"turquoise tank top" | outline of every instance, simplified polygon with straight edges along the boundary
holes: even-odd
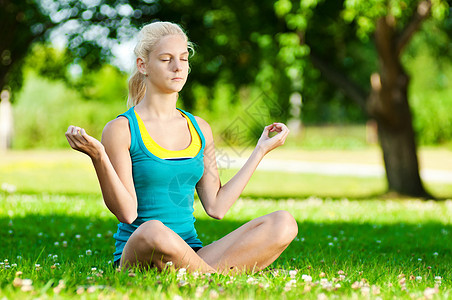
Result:
[[[150,220],[158,220],[174,231],[192,247],[202,247],[202,243],[198,238],[194,225],[195,221],[193,210],[195,186],[202,176],[204,171],[204,165],[203,161],[205,144],[205,139],[193,115],[180,109],[179,110],[189,117],[201,139],[202,145],[200,150],[195,157],[182,160],[170,160],[162,159],[152,154],[146,147],[142,139],[133,107],[126,112],[118,116],[123,116],[128,119],[131,136],[130,152],[132,164],[132,174],[138,202],[138,218],[131,224],[119,222],[117,231],[114,235],[116,250],[114,254],[114,261],[120,259],[124,247],[131,234],[143,223]]]

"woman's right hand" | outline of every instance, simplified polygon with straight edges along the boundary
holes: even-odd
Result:
[[[84,153],[88,155],[92,159],[99,158],[101,154],[105,151],[104,147],[101,142],[87,134],[84,129],[76,126],[70,125],[65,135],[71,147],[76,150]]]

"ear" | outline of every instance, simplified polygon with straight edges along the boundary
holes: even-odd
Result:
[[[144,61],[141,57],[138,57],[136,60],[137,67],[138,71],[144,75],[146,75],[146,65]]]

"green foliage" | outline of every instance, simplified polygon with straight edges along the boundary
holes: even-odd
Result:
[[[411,81],[409,89],[410,101],[413,113],[413,124],[417,133],[418,141],[422,144],[443,144],[452,140],[452,115],[448,112],[452,111],[452,94],[449,86],[452,81],[452,72],[450,54],[451,49],[448,48],[451,25],[450,20],[447,22],[431,20],[424,24],[423,29],[413,40],[402,59],[403,63],[410,75]]]
[[[280,1],[276,1],[274,5],[275,11],[275,12],[279,17],[283,17],[290,13],[290,12],[292,8],[292,2],[289,0],[278,0]]]
[[[25,60],[24,72],[31,71],[40,75],[40,77],[48,79],[55,82],[61,82],[66,84],[68,88],[78,91],[81,97],[87,100],[111,102],[114,99],[127,93],[127,84],[126,76],[115,67],[111,65],[105,64],[96,69],[89,69],[84,61],[79,61],[79,63],[73,63],[74,58],[68,49],[59,50],[49,45],[40,43],[36,43],[33,47],[31,52]]]
[[[90,101],[95,101],[104,103],[108,105],[108,104],[116,102],[125,102],[127,99],[128,89],[127,82],[127,76],[119,71],[117,68],[110,65],[104,65],[97,71],[93,72],[89,72],[86,74],[82,74],[79,79],[73,81],[73,85],[80,93],[83,98]]]
[[[2,20],[2,29],[0,32],[0,40],[2,41],[0,45],[0,90],[6,87],[13,91],[18,91],[22,85],[22,66],[24,62],[24,58],[29,51],[30,46],[33,41],[41,39],[46,28],[51,27],[50,16],[41,13],[39,1],[19,0],[6,0],[0,2],[0,20]],[[13,93],[13,99],[15,98]]]
[[[367,1],[353,0],[345,0],[344,3],[343,17],[346,22],[351,23],[352,21],[356,21],[358,28],[357,34],[361,39],[366,40],[369,34],[375,30],[375,25],[374,20],[379,17],[383,16],[387,14],[387,5],[386,1],[382,0]],[[390,2],[396,2],[395,0]]]
[[[41,76],[53,80],[70,80],[69,77],[70,75],[68,69],[69,64],[71,63],[73,59],[67,49],[59,50],[49,45],[41,43],[35,43],[32,48],[30,52],[27,56],[25,60],[24,70],[29,70],[31,69]]]
[[[21,81],[21,65],[26,54],[32,43],[39,39],[46,40],[57,30],[60,38],[65,38],[72,64],[81,66],[83,70],[96,70],[111,59],[111,47],[119,42],[130,40],[143,25],[153,20],[173,21],[180,24],[187,30],[190,37],[203,50],[193,57],[191,63],[193,74],[182,94],[187,109],[195,107],[195,100],[191,92],[191,84],[212,87],[219,80],[225,80],[237,89],[254,81],[259,70],[261,61],[260,48],[256,43],[250,41],[251,34],[258,32],[273,37],[281,25],[274,14],[272,2],[240,1],[224,1],[205,4],[192,1],[142,1],[132,0],[124,2],[119,0],[90,2],[70,0],[66,1],[28,1],[22,0],[14,1],[8,0],[1,3],[1,13],[4,27],[12,30],[3,30],[0,39],[5,42],[6,53],[1,46],[2,58],[8,58],[8,68],[5,63],[0,64],[0,88],[7,82],[12,83],[12,77],[7,75],[12,72],[11,66],[16,66],[16,81]],[[40,74],[48,74],[54,70],[52,61],[49,61],[49,68]],[[18,88],[13,88],[13,92],[18,92]],[[55,70],[58,74],[63,70]],[[12,56],[14,60],[9,61]]]
[[[279,58],[286,62],[288,70],[297,69],[294,73],[288,72],[291,82],[298,82],[303,95],[302,120],[306,124],[361,122],[367,117],[345,97],[341,90],[332,88],[330,83],[325,82],[320,73],[312,64],[306,62],[310,53],[320,57],[329,68],[350,79],[366,93],[370,90],[369,81],[370,75],[378,70],[378,57],[373,43],[369,38],[375,29],[376,19],[388,15],[393,17],[397,29],[403,28],[416,10],[419,1],[387,1],[379,0],[367,1],[353,0],[324,2],[320,1],[299,2],[286,0],[275,2],[275,13],[285,20],[290,32],[281,34],[285,39],[279,38],[281,48]],[[411,46],[407,49],[408,55],[404,56],[404,64],[412,75],[412,83],[410,87],[411,102],[414,113],[414,123],[421,143],[437,143],[450,140],[450,124],[452,119],[447,112],[451,110],[450,105],[450,93],[443,87],[423,84],[435,78],[444,83],[449,81],[448,70],[450,53],[450,18],[446,19],[448,7],[446,1],[432,1],[432,21],[416,34],[413,42],[416,46]],[[298,27],[289,23],[295,14],[306,21]],[[302,55],[296,56],[296,47],[305,49]],[[426,59],[427,51],[430,55],[428,62]]]
[[[414,118],[414,126],[417,131],[419,141],[424,144],[440,144],[452,140],[452,118],[450,113],[452,110],[452,92],[449,87],[449,83],[452,79],[452,68],[449,66],[440,68],[430,56],[425,54],[421,54],[412,61],[411,67],[411,71],[413,75],[410,91],[412,96],[411,101]]]
[[[355,21],[357,25],[357,35],[363,40],[367,41],[375,29],[377,19],[385,16],[394,18],[393,22],[395,22],[397,28],[402,28],[410,21],[413,14],[418,8],[418,6],[421,1],[415,0],[395,0],[391,1],[379,0],[345,0],[344,3],[343,17],[345,21],[350,22]],[[431,13],[434,19],[443,20],[447,15],[449,6],[446,0],[433,0],[431,3]],[[428,4],[425,3],[423,10]]]
[[[358,17],[365,17],[368,23],[389,8],[402,24],[414,7],[414,1],[390,1],[389,6],[382,5],[383,1],[293,1],[281,0],[274,3],[240,2],[215,2],[212,7],[200,7],[192,14],[186,15],[196,3],[192,1],[167,2],[154,12],[163,19],[181,22],[187,30],[189,36],[197,45],[197,53],[191,60],[192,70],[187,85],[182,92],[179,105],[206,118],[220,134],[262,92],[284,110],[270,110],[271,120],[285,121],[289,118],[288,99],[295,90],[303,95],[302,121],[306,124],[343,123],[363,123],[367,117],[337,88],[333,88],[310,62],[309,57],[312,53],[322,56],[328,63],[358,84],[365,91],[369,91],[369,75],[379,68],[372,42],[358,39],[355,34],[361,27]],[[104,66],[99,72],[89,69],[92,64],[71,54],[36,45],[25,66],[36,68],[36,72],[54,79],[62,78],[69,87],[77,90],[78,94],[60,89],[72,102],[89,100],[92,104],[77,103],[77,109],[67,109],[75,113],[86,114],[86,118],[59,115],[54,121],[62,123],[57,127],[66,127],[71,119],[81,120],[98,136],[108,117],[94,117],[97,111],[123,112],[122,101],[127,97],[126,76],[114,68]],[[432,55],[444,57],[449,54],[448,26],[439,27],[421,43],[432,45]],[[88,34],[79,29],[69,35],[69,49],[83,52],[91,57],[101,54],[94,51],[91,44],[94,40],[79,40]],[[32,140],[26,133],[32,134],[35,121],[17,122],[18,126],[16,147],[33,147],[27,140]],[[415,117],[419,134],[439,135],[439,130],[429,130],[433,123],[419,120],[428,118],[427,111],[423,110],[424,117]],[[261,124],[250,123],[247,135],[254,139],[259,135]],[[116,14],[113,21],[102,19],[97,29],[106,34],[105,25],[118,23],[121,16]],[[141,25],[142,18],[133,16],[130,23],[120,30],[132,33],[132,27]],[[132,0],[130,5],[144,16],[153,4],[136,7]],[[80,12],[99,9],[77,1],[76,6],[80,5]],[[50,140],[39,145],[65,146],[65,140],[54,141]],[[90,21],[77,20],[77,24],[86,29],[91,28]],[[447,137],[425,139],[421,137],[422,142],[447,141]],[[27,115],[26,103],[17,105],[21,115]],[[70,72],[72,67],[81,69],[81,76],[75,76]],[[107,12],[105,5],[102,14],[93,13],[91,22]],[[444,7],[444,1],[433,1],[434,7]],[[117,32],[109,30],[108,39],[118,37]],[[40,99],[55,99],[42,91]],[[76,40],[89,43],[77,49]],[[448,124],[444,113],[441,128]],[[76,62],[68,67],[68,62],[75,58]],[[418,93],[413,89],[412,95],[417,97]],[[409,60],[405,65],[411,69]],[[56,6],[47,10],[60,9]],[[232,118],[223,118],[226,114]],[[26,119],[34,120],[35,116]],[[33,110],[27,112],[33,115]]]
[[[31,71],[27,76],[28,80],[19,97],[17,103],[14,107],[14,113],[15,135],[13,141],[13,147],[18,149],[35,148],[59,148],[68,146],[64,133],[69,125],[83,126],[90,135],[100,139],[103,126],[119,114],[126,110],[126,97],[123,86],[114,84],[115,80],[103,81],[106,76],[102,77],[93,75],[93,79],[96,83],[90,93],[99,100],[87,102],[74,90],[70,90],[62,83],[51,82],[38,77]],[[111,74],[107,65],[99,74]]]
[[[126,110],[127,88],[127,77],[114,67],[109,65],[104,65],[98,70],[89,70],[83,65],[68,65],[72,59],[70,54],[66,51],[60,51],[43,44],[36,44],[26,60],[23,71],[26,75],[25,85],[18,97],[18,101],[14,106],[15,134],[13,141],[13,147],[17,149],[40,148],[64,148],[68,146],[64,133],[69,125],[75,125],[85,128],[90,135],[100,139],[102,130],[106,123],[114,118],[119,114]],[[71,72],[71,66],[79,69],[78,73]]]
[[[451,3],[449,2],[451,1],[433,0],[432,1],[433,5],[432,9],[432,13],[433,17],[439,20],[443,20],[445,17],[449,15],[449,11]]]

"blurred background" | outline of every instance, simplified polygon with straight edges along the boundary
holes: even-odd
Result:
[[[196,50],[190,61],[192,70],[180,97],[179,106],[209,121],[214,132],[220,166],[225,169],[237,167],[261,134],[263,126],[275,121],[287,122],[291,132],[284,149],[270,157],[276,163],[265,166],[266,170],[297,174],[287,187],[285,197],[296,196],[304,179],[296,177],[307,172],[336,176],[342,174],[376,178],[367,192],[393,191],[400,194],[418,197],[450,197],[452,193],[452,89],[452,16],[448,1],[418,1],[410,0],[376,1],[354,0],[336,1],[304,0],[255,1],[147,0],[142,1],[110,0],[2,0],[0,4],[0,112],[1,182],[19,185],[25,176],[21,164],[28,158],[56,165],[45,177],[69,161],[70,157],[57,151],[69,148],[64,133],[69,125],[74,124],[85,128],[89,134],[100,139],[104,124],[126,110],[127,81],[134,63],[132,55],[136,35],[142,25],[158,20],[176,22],[185,29]],[[422,168],[430,168],[430,178],[436,177],[441,186],[427,188]],[[366,165],[366,171],[349,174],[353,164]],[[359,181],[342,192],[352,193],[361,185]],[[39,179],[28,184],[38,191]],[[76,176],[78,162],[77,158],[71,166]],[[296,165],[306,161],[320,163],[316,165]],[[335,182],[347,186],[336,177]],[[306,187],[305,196],[312,192]]]

